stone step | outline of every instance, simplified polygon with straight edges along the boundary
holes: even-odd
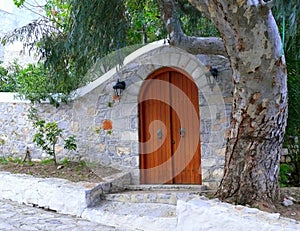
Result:
[[[177,225],[176,207],[175,205],[155,203],[132,203],[126,202],[106,201],[102,201],[97,207],[91,208],[86,209],[82,214],[82,218],[86,219],[91,220],[100,224],[108,224],[122,230],[143,230],[147,231],[166,230],[175,230]]]
[[[167,190],[172,191],[196,191],[200,192],[207,191],[207,187],[204,185],[190,185],[176,184],[178,185],[172,184],[153,184],[155,185],[147,184],[143,184],[139,185],[127,185],[126,188],[127,190],[136,191],[153,191],[151,190],[158,191],[160,190],[165,191]]]
[[[170,191],[164,190],[166,191],[159,190],[155,191],[151,190],[153,191],[126,191],[118,193],[113,193],[101,195],[103,200],[120,202],[139,203],[158,203],[165,204],[176,205],[178,199],[189,199],[197,195],[199,195],[199,191],[183,191],[185,190],[177,191],[173,191],[175,190]]]

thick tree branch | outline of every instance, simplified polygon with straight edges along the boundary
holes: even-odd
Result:
[[[226,57],[228,56],[225,49],[224,44],[221,38],[211,37],[206,37],[204,38],[187,36],[183,31],[176,13],[176,8],[175,4],[173,0],[157,0],[158,4],[159,4],[162,17],[164,23],[165,23],[170,40],[170,44],[185,50],[192,54],[208,54],[221,55]]]

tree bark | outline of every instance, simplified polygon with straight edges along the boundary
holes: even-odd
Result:
[[[177,11],[176,6],[173,0],[157,0],[162,14],[162,19],[166,27],[167,31],[169,35],[169,44],[181,48],[192,54],[210,54],[221,55],[227,57],[227,54],[225,49],[224,44],[221,38],[211,37],[198,37],[188,36],[183,32],[178,18],[177,17]]]
[[[212,20],[220,32],[225,48],[223,55],[227,54],[232,65],[234,89],[232,111],[229,134],[226,148],[224,176],[215,196],[227,202],[263,207],[272,207],[279,198],[279,187],[278,180],[282,143],[285,130],[287,115],[287,82],[285,58],[282,49],[282,45],[277,26],[268,5],[261,1],[253,1],[189,0],[194,6]],[[191,41],[200,41],[195,39],[186,38],[176,20],[170,6],[175,6],[172,0],[159,0],[164,20],[171,36],[171,42],[190,52],[190,46],[185,45]],[[194,42],[192,47],[196,48],[197,52],[201,51],[203,44]],[[186,39],[185,43],[180,42]],[[222,47],[216,43],[219,48]]]

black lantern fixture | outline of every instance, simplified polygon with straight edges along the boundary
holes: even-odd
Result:
[[[217,69],[212,67],[213,66],[207,66],[209,70],[209,71],[206,75],[207,82],[212,91],[213,91],[213,89],[217,82],[219,82],[218,74],[219,74]]]
[[[120,96],[126,87],[126,85],[125,81],[122,81],[118,80],[117,82],[113,87],[114,90],[116,95],[119,96]]]

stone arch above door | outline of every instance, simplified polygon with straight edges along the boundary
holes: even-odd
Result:
[[[116,106],[121,113],[121,117],[126,117],[134,122],[130,126],[135,128],[137,131],[129,130],[124,137],[124,142],[128,142],[128,137],[133,142],[137,142],[134,146],[135,168],[132,172],[134,185],[139,183],[140,174],[139,165],[140,165],[139,158],[138,127],[139,129],[138,118],[138,99],[141,88],[144,82],[149,75],[157,70],[165,67],[169,67],[181,70],[193,79],[198,88],[200,115],[201,120],[199,129],[201,136],[201,158],[202,180],[204,184],[208,181],[212,182],[215,178],[217,183],[221,178],[224,164],[225,142],[225,134],[227,126],[227,118],[223,95],[221,90],[217,85],[212,91],[207,82],[207,76],[209,74],[205,66],[194,56],[180,49],[168,45],[164,45],[157,48],[153,49],[141,54],[123,67],[122,80],[125,80],[127,87],[120,99],[120,101]],[[122,122],[118,128],[118,131],[122,131],[124,123]],[[119,120],[114,113],[113,122]],[[114,79],[116,81],[119,77],[116,75]]]

